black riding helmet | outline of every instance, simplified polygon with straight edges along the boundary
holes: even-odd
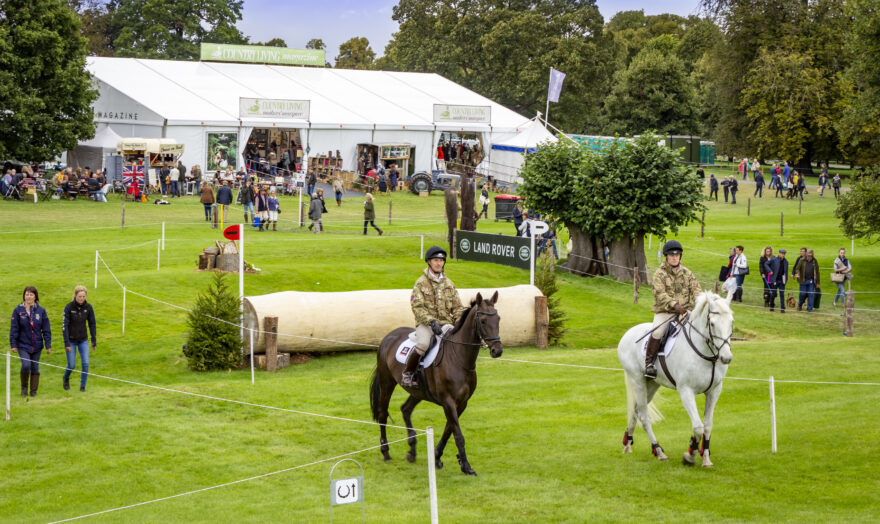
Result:
[[[671,241],[666,242],[663,248],[663,255],[665,256],[671,254],[676,254],[681,255],[683,252],[683,247],[678,241],[674,240],[669,240]]]
[[[447,257],[447,253],[443,249],[438,246],[431,246],[427,251],[425,255],[425,262],[427,263],[430,259],[437,258],[443,259],[445,261]]]

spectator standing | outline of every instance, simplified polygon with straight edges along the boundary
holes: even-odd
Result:
[[[388,188],[386,175],[384,170],[380,170],[378,173],[378,184],[379,192],[385,194],[388,192]]]
[[[280,211],[280,204],[278,199],[276,196],[276,190],[274,186],[270,190],[267,202],[269,211],[268,212],[269,217],[268,218],[269,222],[272,223],[273,231],[277,231],[278,214]],[[267,225],[267,231],[268,229],[268,223]]]
[[[312,222],[309,229],[314,229],[314,233],[318,234],[321,233],[321,221],[323,204],[319,198],[317,192],[311,194],[311,199],[308,214],[309,217]]]
[[[375,216],[375,212],[372,193],[366,193],[365,197],[366,199],[364,203],[364,225],[363,234],[367,236],[367,226],[368,224],[378,231],[380,237],[384,232],[374,224]]]
[[[746,159],[742,159],[740,163],[738,165],[738,171],[740,176],[744,176],[744,174],[747,168],[746,163],[747,165]]]
[[[191,177],[195,185],[195,193],[200,195],[201,191],[200,192],[201,185],[202,173],[201,169],[199,165],[194,165],[191,170]]]
[[[837,292],[833,301],[833,305],[837,305],[838,297],[841,301],[841,304],[845,304],[846,295],[845,288],[845,283],[852,278],[852,267],[845,255],[845,248],[839,248],[838,256],[834,261],[834,273],[838,275],[844,275],[841,281],[835,281],[837,288]]]
[[[250,211],[250,221],[252,221],[254,217],[254,203],[256,195],[250,177],[246,177],[244,186],[240,189],[240,197],[241,203],[244,209],[244,223],[249,223],[248,214]]]
[[[820,198],[823,198],[825,188],[828,182],[827,173],[827,169],[823,169],[823,170],[819,177],[818,182],[817,192],[818,192]]]
[[[832,179],[832,186],[834,193],[835,199],[838,199],[840,193],[841,183],[841,178],[838,172]]]
[[[222,224],[227,214],[227,209],[229,205],[231,205],[233,198],[231,188],[226,184],[230,183],[226,180],[220,180],[220,186],[217,191],[216,200],[218,207],[217,211],[219,215],[220,221]]]
[[[796,278],[795,271],[795,269],[799,263],[806,255],[807,249],[806,247],[802,247],[801,249],[800,247],[799,255],[792,266],[792,278]]]
[[[91,338],[91,351],[96,351],[96,324],[94,311],[91,305],[86,301],[87,291],[84,286],[80,285],[75,287],[73,300],[65,306],[63,314],[62,328],[67,364],[63,378],[63,390],[69,390],[70,386],[69,382],[70,376],[75,367],[77,350],[80,353],[81,369],[80,392],[85,392],[89,367],[89,334]]]
[[[269,169],[269,173],[273,176],[277,175],[277,155],[274,149],[269,152],[268,157]]]
[[[742,303],[742,285],[745,277],[749,272],[746,256],[744,254],[744,248],[741,244],[735,247],[735,254],[730,275],[736,277],[737,287],[733,300],[734,301]]]
[[[317,182],[317,178],[314,172],[310,172],[308,175],[307,184],[307,194],[312,195]]]
[[[709,185],[710,191],[709,198],[711,199],[714,194],[715,201],[718,201],[718,192],[719,186],[718,181],[715,177],[714,174],[710,174]]]
[[[485,218],[488,219],[488,208],[490,201],[488,189],[487,185],[484,184],[481,190],[481,193],[479,199],[479,203],[483,206],[478,216],[478,220],[480,218],[485,214]]]
[[[762,167],[757,159],[755,159],[752,164],[752,168],[753,176],[757,176],[758,174],[762,173],[761,169]]]
[[[763,189],[765,181],[763,175],[760,171],[755,171],[754,176],[755,183],[756,187],[755,191],[753,195],[761,198],[763,197]]]
[[[777,165],[776,171],[774,177],[773,183],[775,183],[775,197],[778,198],[782,195],[784,198],[784,189],[785,187],[781,177],[781,170]]]
[[[807,302],[807,311],[812,313],[816,291],[820,284],[819,266],[818,262],[814,257],[813,249],[808,249],[806,253],[805,257],[800,259],[796,265],[794,271],[799,284],[799,300],[797,310],[802,312],[802,307],[805,301]]]
[[[523,213],[523,208],[522,201],[518,200],[515,205],[512,213],[514,225],[516,231],[514,236],[520,236],[521,232],[521,228],[524,220]]]
[[[734,178],[736,177],[731,177],[730,183],[731,203],[732,204],[736,204],[736,194],[738,190],[738,181]]]
[[[767,187],[768,190],[772,189],[775,187],[777,180],[778,169],[778,164],[774,164],[770,169],[770,175],[771,179]]]
[[[775,305],[775,299],[778,293],[780,300],[780,312],[785,314],[785,289],[787,281],[789,265],[785,257],[787,252],[784,248],[780,248],[778,252],[778,256],[770,259],[765,264],[767,273],[770,292],[770,311],[773,312]]]
[[[731,177],[727,176],[729,177],[724,177],[721,184],[723,187],[723,189],[725,197],[725,203],[728,203],[729,199],[730,183]]]
[[[765,247],[759,260],[759,269],[762,279],[763,291],[764,307],[769,307],[770,301],[770,281],[769,270],[767,264],[769,261],[773,259],[773,251],[771,246]]]
[[[798,174],[798,180],[796,188],[796,194],[798,199],[803,201],[803,194],[806,188],[805,176]]]
[[[160,183],[162,196],[166,197],[171,190],[170,183],[170,170],[167,165],[163,165],[159,171]]]
[[[344,186],[341,178],[338,174],[334,179],[333,184],[333,188],[335,193],[335,197],[338,207],[341,207],[342,198],[344,191]]]
[[[177,189],[176,196],[179,197],[183,194],[187,194],[187,188],[186,184],[187,172],[186,168],[182,161],[178,161],[177,168],[178,173],[177,180]]]
[[[784,164],[782,171],[782,175],[783,183],[788,184],[791,174],[791,170],[789,165],[787,161],[785,161]]]
[[[42,351],[45,347],[47,354],[51,354],[51,334],[50,323],[45,310],[39,303],[38,291],[32,286],[28,286],[24,289],[22,297],[23,302],[15,308],[12,314],[9,336],[10,344],[12,353],[18,353],[21,364],[20,374],[21,384],[21,396],[27,396],[29,391],[31,397],[36,397],[38,388],[40,375],[39,362]]]
[[[389,173],[390,191],[396,191],[400,174],[397,164],[391,164]]]
[[[698,166],[696,172],[697,176],[702,180],[706,179],[705,178],[705,173],[703,168],[701,164],[698,164]]]
[[[212,208],[214,204],[215,199],[212,187],[208,184],[206,184],[200,188],[200,201],[203,205],[204,208],[205,220],[210,222],[212,218]]]
[[[265,187],[260,189],[258,194],[256,197],[256,211],[260,221],[259,231],[268,231],[269,210],[268,195],[267,189]]]

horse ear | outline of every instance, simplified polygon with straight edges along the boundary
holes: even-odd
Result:
[[[496,290],[493,295],[491,299],[491,301],[493,304],[497,304],[498,296],[498,291]]]
[[[478,292],[476,296],[475,301],[476,305],[480,305],[482,303],[483,299],[480,293]]]

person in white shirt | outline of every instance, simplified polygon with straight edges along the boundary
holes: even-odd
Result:
[[[742,285],[745,277],[749,272],[746,256],[743,254],[744,248],[741,244],[735,247],[735,254],[730,274],[736,278],[737,285],[737,289],[734,295],[733,300],[738,302],[742,302]]]

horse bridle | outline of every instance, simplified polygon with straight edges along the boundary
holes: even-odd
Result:
[[[474,314],[476,331],[480,339],[480,343],[460,342],[455,342],[458,344],[483,347],[488,348],[490,342],[500,342],[500,336],[490,337],[485,337],[480,320],[480,315],[490,316],[497,315],[497,311],[482,311],[477,308],[474,308]],[[448,340],[445,336],[440,339],[444,342]]]
[[[682,330],[689,345],[696,354],[702,359],[712,363],[712,374],[709,385],[704,392],[709,390],[712,386],[714,382],[716,364],[720,356],[720,352],[726,343],[730,349],[730,340],[732,333],[726,337],[714,334],[712,328],[711,315],[716,314],[721,314],[717,311],[712,311],[711,307],[707,305],[708,310],[707,323],[707,327],[708,336],[702,333],[694,324],[689,315],[684,322],[699,335],[701,336],[709,348],[711,355],[707,356],[698,349],[691,338],[688,329]],[[722,340],[720,345],[715,345],[715,340]]]

